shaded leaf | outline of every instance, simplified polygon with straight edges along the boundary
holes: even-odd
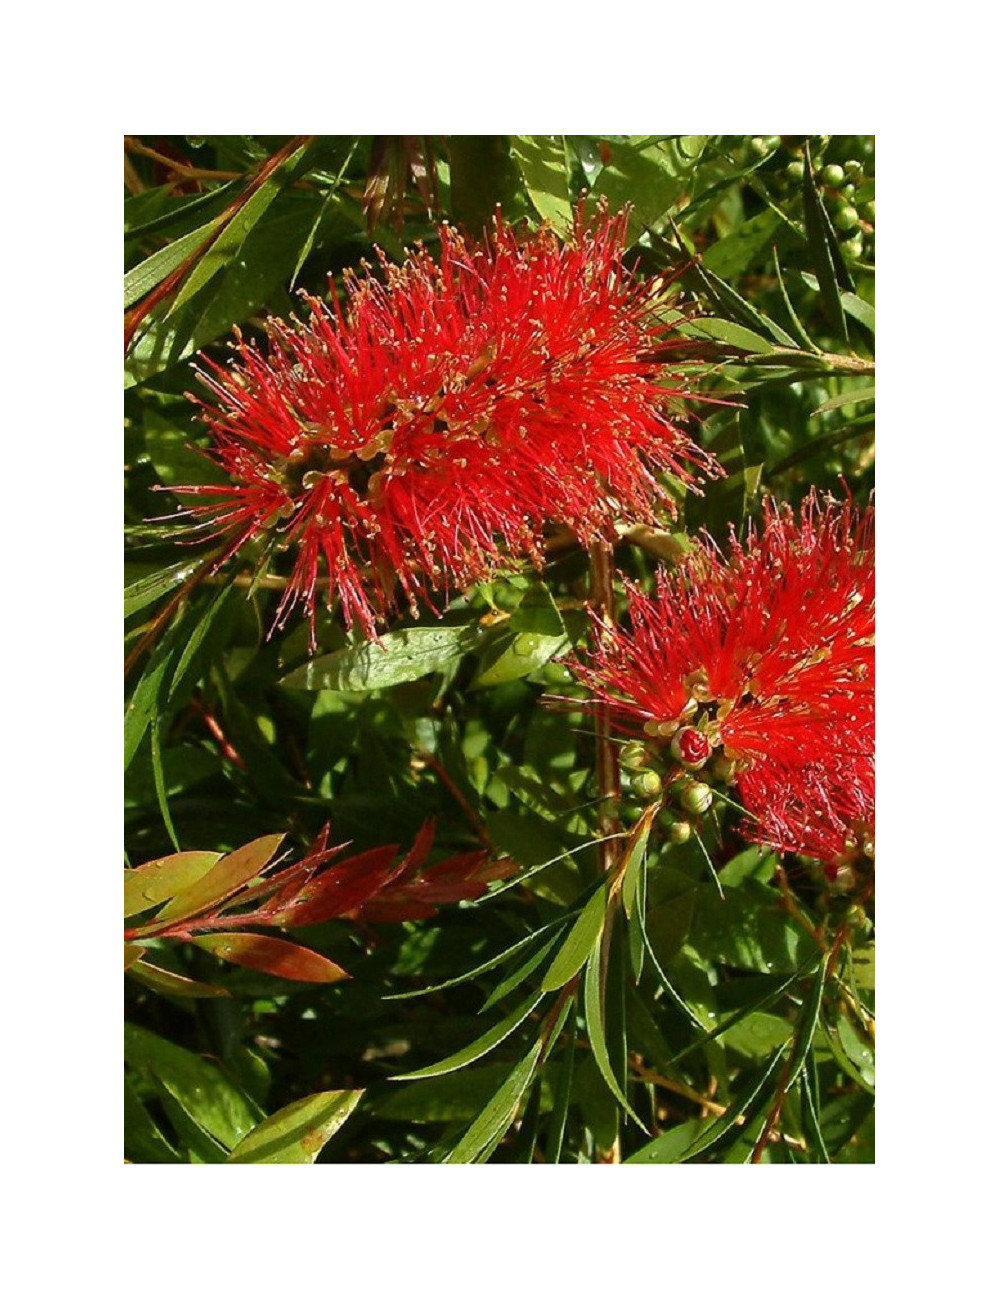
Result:
[[[481,1058],[511,1034],[530,1014],[543,998],[544,993],[540,991],[532,994],[513,1011],[484,1034],[466,1047],[433,1065],[401,1075],[391,1076],[394,1081],[400,1082],[438,1076],[457,1070]]]
[[[128,974],[157,993],[169,996],[192,998],[227,998],[231,996],[227,989],[200,981],[154,965],[147,960],[143,960],[128,967]]]
[[[132,1024],[125,1024],[125,1057],[131,1067],[151,1080],[160,1092],[173,1100],[190,1119],[227,1149],[231,1149],[264,1118],[263,1112],[214,1065],[195,1054],[166,1041],[150,1031]]]

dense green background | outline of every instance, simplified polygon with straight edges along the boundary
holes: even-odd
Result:
[[[356,657],[335,617],[319,620],[319,655],[339,655],[325,675],[306,675],[308,631],[298,622],[268,638],[282,573],[250,592],[247,565],[188,587],[203,549],[182,542],[165,487],[213,480],[189,399],[195,352],[222,356],[233,324],[252,334],[266,313],[294,313],[299,287],[324,294],[329,277],[382,249],[395,260],[418,238],[433,249],[442,217],[478,233],[499,203],[508,219],[567,228],[578,197],[632,207],[631,255],[643,275],[678,272],[664,307],[693,342],[687,372],[704,392],[738,399],[732,406],[701,406],[693,434],[723,459],[730,477],[682,503],[674,535],[743,526],[766,492],[795,503],[814,485],[865,500],[874,482],[874,140],[870,137],[129,137],[126,141],[126,447],[127,853],[132,866],[177,849],[227,850],[274,831],[299,851],[325,822],[355,849],[412,841],[425,818],[437,817],[440,853],[476,848],[478,819],[493,845],[525,866],[553,863],[495,899],[444,908],[430,921],[362,928],[338,921],[298,936],[353,974],[337,985],[294,984],[226,965],[189,946],[163,945],[159,965],[226,988],[229,999],[182,999],[127,978],[126,1155],[137,1161],[219,1161],[266,1116],[319,1091],[364,1090],[350,1114],[321,1115],[322,1161],[601,1159],[736,1161],[748,1159],[785,1076],[781,1134],[762,1154],[769,1161],[873,1160],[873,952],[871,914],[851,916],[848,939],[828,971],[808,930],[829,936],[844,924],[849,900],[829,897],[802,863],[787,862],[798,918],[777,886],[774,856],[746,850],[727,815],[705,828],[707,846],[726,893],[721,901],[700,846],[649,843],[647,958],[633,977],[634,933],[615,934],[604,1010],[579,998],[542,1069],[517,1073],[537,1038],[537,1011],[518,1021],[598,880],[593,739],[583,715],[539,706],[545,690],[567,691],[568,673],[552,660],[585,637],[586,554],[568,549],[540,575],[520,570],[455,602],[443,621],[455,631],[451,653],[399,667],[394,641],[379,679]],[[461,1070],[401,1084],[388,1076],[423,1069],[465,1048],[509,1016],[511,1033]],[[648,550],[623,542],[614,557],[621,570],[646,581],[658,562]],[[511,615],[486,645],[465,653],[464,630],[494,609]],[[387,1001],[455,978],[526,939],[508,961],[434,993]],[[596,1038],[642,1129],[614,1097]]]

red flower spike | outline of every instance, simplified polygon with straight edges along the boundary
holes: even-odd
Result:
[[[678,727],[698,712],[708,738],[733,762],[738,799],[749,812],[742,829],[751,840],[818,858],[832,869],[874,833],[874,505],[859,513],[850,503],[820,502],[813,492],[798,514],[767,502],[762,527],[741,544],[731,536],[727,560],[710,541],[702,541],[675,572],[660,571],[651,597],[629,583],[631,630],[607,630],[589,661],[574,670],[599,703],[609,704],[622,728],[637,734],[684,737]]]
[[[188,508],[206,534],[228,539],[224,559],[254,540],[296,548],[296,559],[276,620],[280,625],[297,603],[314,619],[318,590],[340,599],[344,619],[372,637],[403,597],[415,614],[420,602],[433,608],[432,593],[464,589],[520,557],[542,565],[544,525],[561,523],[583,540],[612,536],[619,517],[653,522],[655,508],[673,506],[657,476],[664,472],[688,485],[720,468],[662,413],[667,399],[682,396],[661,363],[673,343],[653,314],[656,286],[635,280],[623,265],[628,215],[601,212],[589,226],[579,213],[572,241],[562,245],[548,227],[522,242],[499,217],[491,246],[470,245],[448,225],[441,228],[440,262],[419,246],[401,268],[382,263],[384,285],[369,272],[345,275],[346,307],[306,297],[306,320],[268,323],[265,350],[236,334],[235,360],[227,367],[205,360],[200,373],[214,400],[198,403],[213,440],[211,455],[233,480],[230,486],[174,489],[213,500]]]

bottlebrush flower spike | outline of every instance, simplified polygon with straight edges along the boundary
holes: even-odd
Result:
[[[589,226],[579,213],[573,238],[563,245],[547,227],[522,242],[499,217],[490,246],[470,245],[450,227],[442,226],[440,261],[418,246],[401,268],[382,263],[384,285],[369,272],[345,275],[346,307],[307,297],[304,321],[269,321],[264,349],[238,335],[229,367],[203,360],[200,374],[213,399],[199,404],[213,440],[211,455],[234,481],[228,486],[179,488],[178,492],[214,498],[189,508],[207,534],[227,538],[226,559],[252,540],[296,548],[297,556],[276,620],[280,625],[297,603],[313,618],[319,588],[340,599],[344,619],[372,638],[402,597],[411,608],[486,578],[516,556],[541,564],[545,524],[562,523],[583,540],[613,536],[616,518],[653,522],[655,507],[672,505],[657,476],[664,471],[690,486],[698,475],[719,473],[717,463],[663,413],[669,398],[682,396],[662,364],[674,342],[653,316],[656,284],[637,281],[623,265],[628,214],[600,214]]]
[[[762,527],[741,544],[731,537],[728,560],[709,541],[702,541],[675,572],[660,571],[652,597],[629,584],[631,630],[607,629],[589,661],[574,670],[599,703],[608,704],[624,729],[669,741],[693,726],[703,733],[749,814],[742,828],[749,839],[815,857],[833,868],[874,833],[874,505],[859,513],[850,503],[820,502],[813,492],[796,515],[789,507],[766,503]]]

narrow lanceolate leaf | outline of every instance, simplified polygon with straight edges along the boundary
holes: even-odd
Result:
[[[332,983],[348,978],[347,972],[322,955],[289,941],[270,936],[242,933],[222,933],[194,937],[191,942],[209,951],[223,960],[283,978],[305,982]]]
[[[219,223],[213,220],[183,236],[153,254],[125,275],[124,284],[124,308],[128,307],[137,302],[183,263],[185,259],[209,239]]]
[[[205,876],[222,856],[218,852],[181,852],[147,862],[133,869],[126,869],[124,873],[124,915],[127,919],[170,899]]]
[[[631,919],[637,898],[651,825],[661,809],[661,802],[657,801],[646,808],[631,832],[624,854],[621,889],[623,908],[627,919]]]
[[[126,587],[124,594],[124,613],[126,618],[146,607],[185,582],[198,568],[200,560],[183,562],[144,577]]]
[[[589,959],[584,979],[584,1009],[588,1036],[596,1064],[605,1082],[615,1098],[632,1119],[646,1132],[645,1126],[628,1103],[619,1081],[615,1078],[610,1059],[605,1031],[603,997],[600,985],[601,977],[601,955],[599,949],[595,949]]]
[[[766,1102],[768,1085],[775,1079],[784,1056],[784,1050],[778,1050],[761,1070],[752,1075],[744,1086],[732,1098],[726,1111],[695,1136],[693,1141],[679,1152],[667,1133],[652,1142],[629,1158],[628,1163],[679,1163],[692,1159],[721,1140],[738,1124],[743,1124]]]
[[[794,1043],[785,1086],[787,1090],[794,1084],[806,1060],[814,1039],[829,971],[829,957],[821,965],[814,979],[809,995],[805,1000],[796,1021]]]
[[[128,974],[152,990],[163,995],[188,998],[226,998],[231,996],[228,990],[212,984],[196,980],[156,966],[145,960],[141,960],[127,968]]]
[[[578,973],[599,941],[604,927],[608,898],[607,885],[603,883],[588,902],[556,954],[541,983],[542,991],[553,991],[561,988]]]
[[[134,945],[124,944],[124,968],[126,971],[145,955],[146,949],[140,945]]]
[[[319,1153],[354,1111],[364,1094],[364,1090],[334,1090],[311,1095],[294,1102],[268,1117],[239,1142],[228,1157],[228,1163],[253,1164],[313,1164]]]
[[[457,1070],[481,1058],[506,1038],[525,1020],[544,997],[544,993],[539,991],[531,995],[510,1014],[467,1047],[431,1066],[404,1074],[392,1077],[394,1081],[407,1081],[441,1075]]]
[[[871,333],[875,334],[875,310],[873,306],[852,292],[845,292],[840,295],[842,303],[847,314],[867,328]]]
[[[198,261],[184,282],[171,307],[169,315],[174,313],[218,272],[235,258],[244,240],[263,215],[274,199],[291,179],[311,146],[312,141],[306,141],[279,165],[230,219],[222,232]]]
[[[156,925],[180,918],[192,917],[221,902],[234,893],[244,884],[256,877],[272,859],[285,835],[279,833],[259,838],[220,859],[200,878],[188,888],[176,894],[168,904],[157,914]]]
[[[702,337],[721,341],[739,350],[753,354],[767,354],[773,350],[774,344],[758,333],[745,327],[729,321],[709,317],[705,317],[692,322],[681,332],[693,334],[697,337]]]
[[[282,686],[302,690],[370,691],[416,680],[432,672],[440,671],[451,664],[475,643],[479,634],[477,628],[463,627],[413,628],[387,634],[379,641],[348,648],[310,661],[282,679]]]
[[[853,289],[853,283],[838,283],[838,268],[835,258],[843,265],[835,233],[815,184],[807,146],[803,179],[803,202],[805,226],[815,271],[819,282],[819,290],[829,322],[839,337],[847,341],[849,335],[839,289]]]
[[[470,1126],[461,1140],[445,1159],[445,1163],[470,1163],[488,1146],[499,1138],[515,1119],[520,1102],[532,1079],[543,1048],[543,1042],[539,1040],[506,1078],[500,1087]]]
[[[851,389],[825,401],[812,412],[813,415],[845,406],[875,401],[875,384],[870,384]]]

